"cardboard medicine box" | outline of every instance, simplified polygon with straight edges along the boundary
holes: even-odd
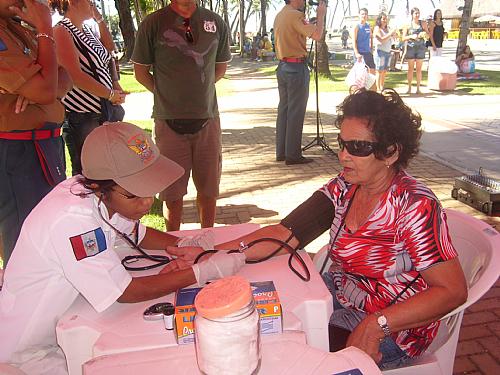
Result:
[[[278,294],[272,281],[264,281],[262,282],[250,282],[256,306],[260,317],[260,334],[282,333],[282,308],[280,303]],[[194,342],[194,319],[196,311],[194,304],[194,300],[197,294],[202,288],[183,288],[176,293],[175,306],[174,330],[178,344],[188,344]]]

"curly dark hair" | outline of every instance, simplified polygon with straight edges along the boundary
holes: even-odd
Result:
[[[337,116],[335,122],[336,127],[340,129],[345,118],[351,117],[368,119],[368,125],[375,137],[377,144],[374,154],[377,159],[382,159],[390,156],[398,149],[400,158],[393,164],[398,169],[403,169],[407,167],[410,160],[418,154],[419,148],[419,142],[422,134],[421,125],[421,116],[406,105],[397,93],[391,89],[385,90],[381,93],[361,89],[346,97],[337,108]]]
[[[53,11],[57,11],[60,15],[64,15],[67,11],[69,7],[69,1],[67,0],[48,0],[48,5]]]

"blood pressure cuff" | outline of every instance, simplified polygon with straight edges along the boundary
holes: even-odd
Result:
[[[297,207],[292,212],[282,219],[280,224],[290,229],[299,242],[302,248],[318,237],[324,232],[331,227],[334,217],[335,212],[334,207],[330,199],[320,191],[316,191],[313,195]]]

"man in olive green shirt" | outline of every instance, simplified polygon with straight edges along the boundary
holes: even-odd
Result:
[[[132,59],[136,79],[154,94],[153,117],[155,121],[154,136],[161,153],[182,166],[185,170],[184,176],[160,194],[160,199],[164,201],[164,213],[168,230],[178,230],[182,219],[183,197],[186,193],[191,170],[197,191],[197,204],[202,227],[210,227],[214,225],[217,198],[219,193],[222,153],[220,125],[215,86],[215,82],[222,77],[231,58],[228,37],[228,28],[220,16],[204,8],[197,6],[195,0],[183,1],[173,0],[170,5],[146,17],[139,27]]]

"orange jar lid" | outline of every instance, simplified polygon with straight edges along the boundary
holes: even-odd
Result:
[[[223,317],[231,314],[246,306],[253,297],[250,284],[247,280],[240,276],[231,276],[214,281],[206,286],[196,295],[195,302],[195,306],[197,313],[206,318],[210,319]]]

